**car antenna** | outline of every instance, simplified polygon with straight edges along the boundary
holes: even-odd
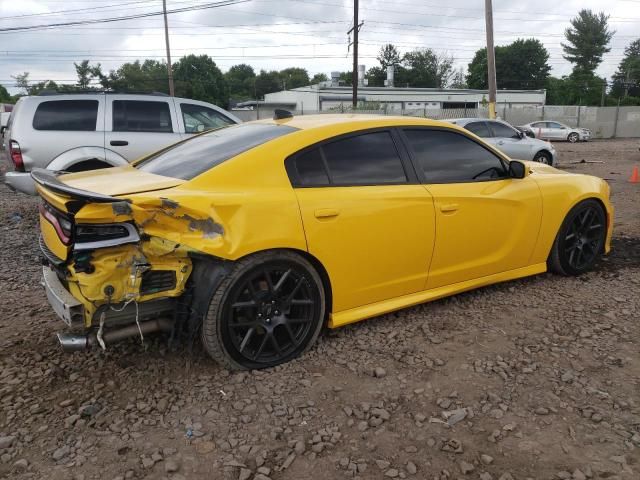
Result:
[[[275,120],[279,120],[287,118],[291,118],[294,116],[293,115],[290,111],[282,109],[275,109],[273,119]]]

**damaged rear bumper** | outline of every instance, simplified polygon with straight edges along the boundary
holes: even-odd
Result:
[[[62,320],[71,328],[84,326],[84,318],[85,314],[83,304],[74,297],[61,282],[56,272],[48,266],[43,266],[43,271],[42,284],[45,290],[47,298],[52,308],[57,315]]]

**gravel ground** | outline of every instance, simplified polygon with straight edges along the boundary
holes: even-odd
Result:
[[[0,187],[0,445],[0,478],[23,479],[270,479],[414,478],[419,479],[640,479],[640,325],[640,186],[626,182],[633,165],[640,165],[639,140],[611,140],[572,145],[557,144],[563,169],[600,175],[610,180],[616,209],[614,251],[594,272],[579,278],[563,278],[549,274],[481,289],[325,333],[310,353],[298,360],[268,371],[229,374],[200,352],[170,351],[158,336],[144,348],[135,341],[87,353],[62,354],[53,333],[62,326],[49,308],[39,284],[39,256],[36,244],[36,200]],[[606,163],[572,163],[584,160]]]

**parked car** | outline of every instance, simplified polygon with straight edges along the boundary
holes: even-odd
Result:
[[[238,369],[264,368],[287,362],[312,346],[324,324],[332,328],[482,286],[552,270],[569,276],[587,272],[602,253],[609,252],[613,221],[608,184],[601,178],[559,171],[548,165],[514,160],[469,132],[452,124],[420,118],[349,115],[318,115],[251,122],[205,133],[127,166],[59,176],[48,170],[33,170],[43,202],[40,215],[41,248],[46,261],[43,283],[54,311],[71,327],[85,332],[58,334],[63,347],[73,351],[166,329],[190,339],[199,334],[209,355],[228,367]]]
[[[0,136],[4,136],[4,133],[7,127],[11,113],[12,112],[1,112],[0,115]]]
[[[209,103],[157,94],[122,94],[97,92],[78,94],[60,94],[22,97],[16,104],[5,137],[15,171],[6,173],[5,182],[14,189],[26,193],[35,194],[35,188],[29,172],[35,168],[45,168],[50,170],[72,172],[126,165],[133,160],[195,134],[205,130],[240,123],[240,119],[220,108]]]
[[[538,121],[523,125],[523,127],[527,127],[534,131],[536,137],[541,139],[562,141],[565,140],[574,143],[581,141],[586,141],[590,140],[592,135],[590,130],[585,128],[573,128],[562,123],[554,121]]]
[[[531,160],[551,165],[556,164],[556,150],[550,143],[537,139],[528,137],[504,121],[498,120],[491,120],[479,118],[465,118],[461,119],[454,119],[449,121],[470,131],[483,139],[488,143],[499,149],[512,158],[523,160]]]

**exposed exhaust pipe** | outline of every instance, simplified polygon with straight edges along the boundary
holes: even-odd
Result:
[[[166,318],[161,318],[153,320],[147,321],[140,323],[140,329],[136,323],[117,329],[105,331],[102,336],[104,343],[108,344],[120,341],[127,338],[138,336],[141,331],[143,335],[160,331],[170,332],[174,323],[172,319]],[[97,335],[95,331],[88,334],[76,334],[64,332],[58,332],[57,336],[63,351],[68,352],[81,351],[90,349],[98,345]]]

